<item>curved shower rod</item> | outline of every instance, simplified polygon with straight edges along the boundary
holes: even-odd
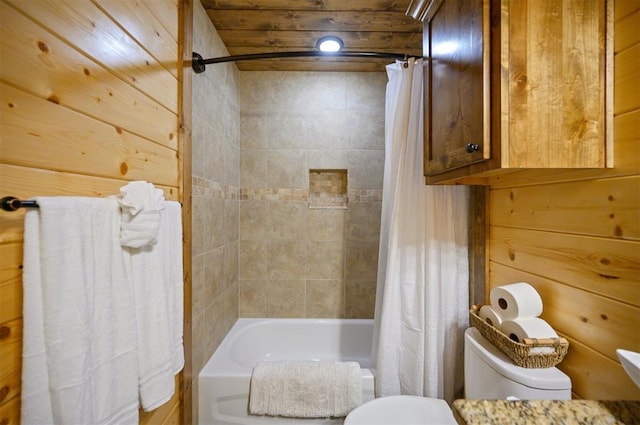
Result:
[[[349,51],[330,52],[312,51],[286,51],[284,52],[276,52],[236,55],[214,58],[205,59],[198,53],[192,51],[192,68],[197,73],[203,73],[206,69],[206,65],[211,64],[251,60],[300,57],[355,57],[378,58],[396,59],[405,61],[414,56],[398,53],[361,52]]]

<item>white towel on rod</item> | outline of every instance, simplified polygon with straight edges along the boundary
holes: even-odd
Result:
[[[179,202],[165,202],[160,214],[160,228],[157,245],[135,248],[123,247],[135,293],[136,315],[139,357],[138,361],[140,402],[144,411],[150,411],[167,402],[175,392],[175,380],[174,375],[182,369],[184,362],[182,338],[183,302],[182,245],[181,208]]]
[[[183,315],[184,297],[183,292],[184,284],[182,240],[183,236],[182,229],[182,207],[180,203],[173,201],[166,201],[161,214],[161,232],[158,239],[157,247],[160,251],[164,268],[164,284],[168,305],[168,315],[170,323],[173,373],[177,374],[181,371],[184,365],[183,327],[184,321]]]
[[[127,276],[119,242],[120,210],[117,200],[102,198],[62,197],[37,197],[39,209],[27,210],[25,220],[24,267],[23,279],[24,293],[24,331],[21,423],[25,425],[68,424],[138,424],[137,359],[134,298],[131,284]]]

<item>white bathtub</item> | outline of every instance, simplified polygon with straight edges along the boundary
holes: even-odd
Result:
[[[359,361],[362,372],[363,403],[374,398],[374,378],[371,359],[371,352],[373,321],[365,319],[239,319],[227,335],[199,374],[198,387],[199,425],[254,424],[343,424],[341,419],[290,419],[248,415],[248,401],[250,380],[252,369],[260,361],[304,360],[325,361]]]

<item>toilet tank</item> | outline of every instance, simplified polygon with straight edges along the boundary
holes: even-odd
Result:
[[[465,399],[506,399],[510,397],[526,400],[571,400],[571,383],[570,378],[556,367],[540,369],[518,367],[501,351],[481,335],[477,328],[470,328],[465,331],[465,356],[464,361]]]

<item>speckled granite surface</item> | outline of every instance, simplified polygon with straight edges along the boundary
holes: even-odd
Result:
[[[504,400],[455,400],[452,406],[457,421],[462,425],[518,425],[523,424],[548,425],[581,425],[620,424],[640,424],[640,401],[612,401],[570,400],[564,401],[550,400],[509,401]]]

